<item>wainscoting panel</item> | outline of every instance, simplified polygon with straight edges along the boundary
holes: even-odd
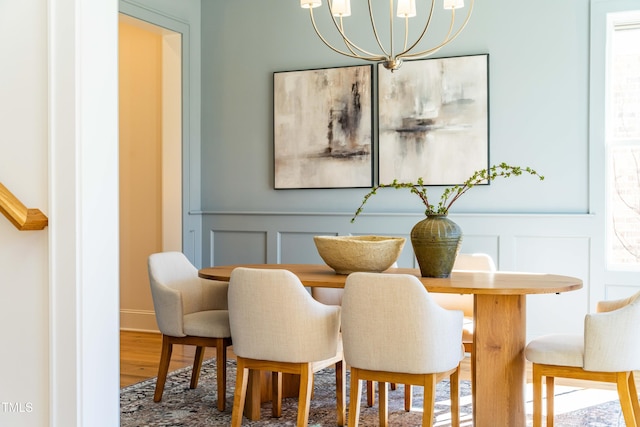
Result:
[[[211,265],[221,265],[245,263],[256,264],[267,263],[267,233],[262,231],[222,230],[210,231],[209,246],[209,259],[211,259]]]
[[[463,231],[463,237],[460,252],[463,253],[485,253],[492,257],[498,269],[500,269],[499,260],[499,235],[476,235],[467,233]]]
[[[560,295],[540,295],[527,297],[528,338],[554,332],[581,333],[584,315],[597,300],[605,299],[605,287],[601,280],[593,281],[593,277],[603,277],[604,263],[592,255],[601,253],[593,248],[598,225],[595,215],[581,214],[453,214],[449,217],[459,224],[463,231],[462,253],[485,252],[492,256],[500,270],[558,274],[578,277],[584,281],[584,289]],[[424,217],[419,214],[364,213],[354,223],[350,222],[352,214],[347,213],[203,212],[203,264],[216,265],[247,263],[322,263],[313,242],[313,235],[362,235],[369,234],[403,236],[408,240],[397,263],[402,267],[417,267],[409,237],[412,226]],[[622,293],[610,289],[611,295]]]
[[[323,263],[322,259],[317,252],[315,248],[315,244],[313,240],[313,235],[330,235],[334,236],[338,234],[336,233],[293,232],[283,232],[279,234],[280,243],[279,246],[280,254],[279,258],[283,264],[292,264]]]
[[[589,312],[590,242],[588,237],[550,237],[515,237],[516,270],[538,273],[560,274],[577,277],[583,280],[584,286],[581,290],[558,294],[531,295],[527,297],[527,312],[538,319],[535,323],[528,323],[528,333],[533,336],[554,332],[561,333],[572,333],[576,331],[581,331],[584,323],[584,315]]]
[[[611,285],[609,284],[605,286],[606,294],[606,298],[602,299],[613,300],[626,298],[634,294],[640,290],[640,282],[635,285]]]

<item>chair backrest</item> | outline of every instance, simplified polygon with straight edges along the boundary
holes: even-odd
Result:
[[[281,269],[260,269],[237,267],[231,274],[228,294],[229,316],[234,353],[241,357],[282,362],[309,362],[323,360],[335,356],[338,348],[340,321],[340,307],[325,305],[314,300],[297,277],[289,271]]]
[[[342,302],[343,293],[343,289],[338,288],[311,287],[311,294],[314,299],[324,304],[341,306]],[[389,268],[397,268],[398,265],[396,260]]]
[[[454,263],[453,270],[476,271],[495,271],[496,267],[494,261],[488,254],[480,253],[461,253],[458,254]]]
[[[150,255],[148,259],[148,271],[156,318],[160,331],[164,334],[172,336],[184,336],[183,327],[183,316],[187,314],[202,310],[203,296],[202,279],[198,277],[197,269],[193,266],[182,252],[163,252]]]
[[[640,292],[637,293],[627,298],[614,300],[605,300],[597,302],[596,312],[599,313],[607,312],[616,310],[625,306],[633,302],[640,297]]]
[[[482,253],[475,253],[469,254],[461,253],[457,255],[453,268],[453,270],[464,271],[482,271],[491,272],[496,271],[496,267],[494,261],[489,255]],[[462,295],[458,294],[432,293],[432,297],[444,308],[452,310],[463,310],[465,316],[469,317],[473,317],[473,295],[469,294]]]
[[[342,329],[345,359],[347,364],[358,368],[391,372],[428,373],[444,372],[457,366],[462,356],[462,330],[463,316],[461,311],[450,311],[442,308],[433,300],[422,284],[415,276],[402,274],[352,273],[347,277],[342,304]]]
[[[604,301],[598,304],[598,312],[586,315],[584,326],[584,369],[589,371],[612,372],[618,372],[636,370],[640,370],[640,341],[638,332],[638,325],[640,325],[640,292],[628,298],[614,301]]]

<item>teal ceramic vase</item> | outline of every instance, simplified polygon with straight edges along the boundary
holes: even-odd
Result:
[[[422,277],[446,278],[450,276],[457,255],[459,251],[462,240],[462,232],[460,227],[453,221],[448,219],[446,215],[428,215],[427,217],[416,224],[411,231],[411,241],[415,255],[419,265]]]

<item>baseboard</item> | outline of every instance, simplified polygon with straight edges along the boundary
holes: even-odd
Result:
[[[121,309],[120,312],[120,329],[124,330],[146,332],[159,332],[155,316],[155,312],[150,310],[143,310]]]

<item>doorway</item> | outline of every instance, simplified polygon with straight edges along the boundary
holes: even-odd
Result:
[[[120,275],[120,329],[157,331],[146,265],[147,257],[152,253],[163,251],[182,251],[182,43],[181,34],[120,13],[119,18],[119,109]]]

